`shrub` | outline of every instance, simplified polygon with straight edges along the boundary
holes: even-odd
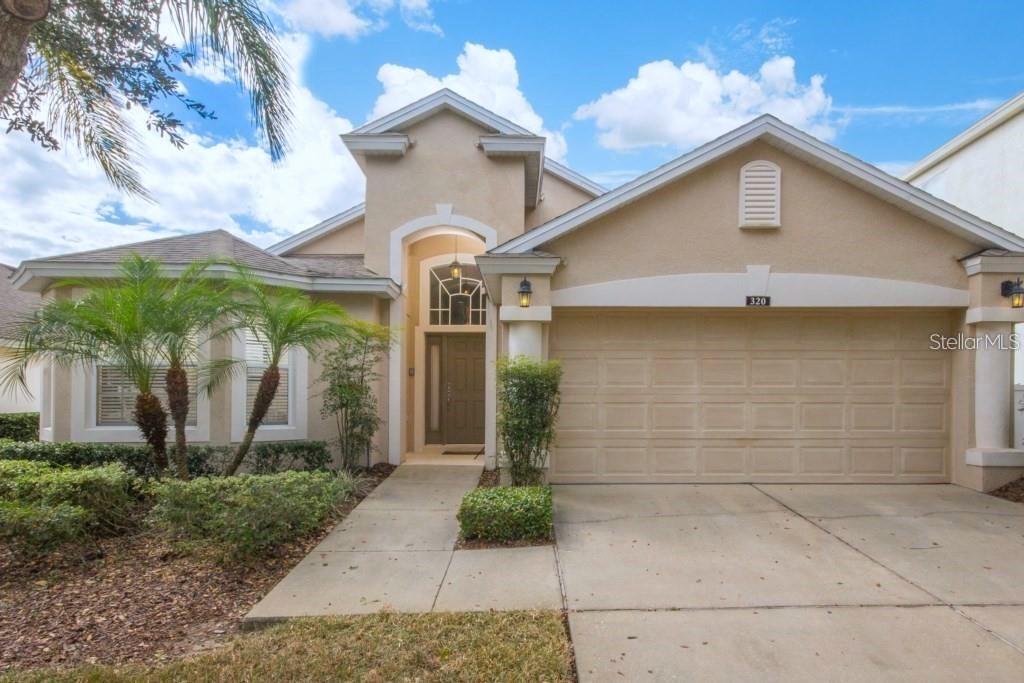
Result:
[[[120,463],[139,476],[147,478],[154,477],[157,473],[148,447],[128,444],[81,443],[77,442],[24,442],[0,441],[0,460],[28,460],[42,462],[57,466],[84,467],[115,463]],[[223,448],[208,446],[189,446],[189,468],[193,475],[200,476],[214,472],[211,462]]]
[[[39,436],[39,413],[29,412],[27,413],[18,413],[0,414],[0,439],[8,439],[20,442],[37,441]]]
[[[0,541],[6,544],[19,554],[33,556],[45,554],[68,542],[80,541],[88,537],[88,530],[93,524],[94,518],[89,511],[77,506],[65,503],[54,505],[5,501],[0,501]]]
[[[326,443],[322,441],[284,441],[280,442],[264,442],[254,446],[248,458],[251,471],[256,474],[268,474],[286,471],[311,471],[327,469],[331,463],[332,455]]]
[[[241,475],[229,477],[201,477],[190,481],[168,480],[158,483],[154,488],[156,503],[149,517],[155,527],[177,540],[211,547],[225,559],[246,559],[263,554],[275,547],[303,536],[321,527],[338,504],[354,493],[359,484],[358,478],[326,472],[287,472],[270,475]]]
[[[502,359],[498,364],[498,431],[509,466],[512,483],[515,487],[540,484],[549,447],[554,437],[556,419],[560,401],[559,385],[563,369],[558,361],[539,361],[524,356],[512,359]]]
[[[89,513],[94,531],[108,533],[123,529],[129,523],[131,510],[137,500],[137,484],[135,475],[118,463],[86,468],[54,468],[44,464],[25,461],[5,461],[0,464],[0,496],[10,502],[56,508],[67,505],[79,508]]]
[[[547,540],[551,538],[553,529],[552,497],[550,487],[497,487],[473,489],[464,496],[457,516],[459,521],[463,539],[475,539],[502,542],[522,540]]]
[[[378,415],[378,404],[373,384],[381,377],[377,368],[393,342],[388,327],[353,320],[348,334],[337,342],[336,346],[324,355],[320,381],[326,385],[323,394],[322,417],[335,420],[342,467],[349,471],[364,462],[369,466],[374,436],[382,422]]]

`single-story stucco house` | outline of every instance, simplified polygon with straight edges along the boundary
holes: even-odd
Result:
[[[1012,323],[1024,320],[1024,308],[1013,308],[1004,284],[1024,272],[1024,240],[769,116],[762,116],[610,192],[545,156],[545,140],[445,89],[341,136],[366,174],[366,202],[263,250],[220,231],[24,262],[13,276],[16,287],[50,297],[74,294],[48,287],[57,277],[112,274],[119,259],[131,251],[160,257],[172,270],[198,256],[231,256],[269,280],[338,302],[358,317],[391,325],[399,333],[380,386],[383,419],[378,458],[395,463],[449,451],[482,451],[491,467],[497,458],[495,360],[505,354],[558,358],[564,364],[563,401],[548,477],[554,482],[951,482],[986,491],[1024,474],[1024,451],[1010,449],[1012,353],[1008,345],[972,343],[976,335],[1007,343]],[[128,421],[131,388],[103,368],[76,370],[46,368],[42,393],[43,439],[135,442],[140,437]],[[316,361],[294,351],[288,362],[287,390],[257,439],[331,438],[333,426],[320,417]],[[239,439],[257,366],[209,398],[197,397],[192,440],[224,443]],[[225,341],[209,353],[246,355],[246,343]],[[459,277],[450,276],[455,259],[462,265]]]

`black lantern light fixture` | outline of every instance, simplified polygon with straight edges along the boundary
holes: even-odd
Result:
[[[1019,276],[1016,281],[1010,280],[1001,282],[1001,292],[1002,296],[1010,299],[1011,307],[1015,309],[1024,308],[1024,283]]]
[[[529,280],[525,276],[521,282],[518,289],[519,306],[525,308],[530,306],[532,295],[532,286]]]
[[[455,237],[455,258],[449,265],[449,274],[451,279],[458,280],[462,277],[462,265],[458,259],[458,234]]]

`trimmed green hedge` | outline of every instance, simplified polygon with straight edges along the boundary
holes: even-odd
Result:
[[[0,541],[10,547],[15,553],[25,556],[38,556],[50,552],[67,543],[82,541],[89,537],[89,528],[94,520],[93,516],[83,508],[65,503],[54,505],[0,501]]]
[[[28,413],[14,413],[0,414],[0,439],[8,439],[21,442],[37,441],[39,437],[39,413],[30,412]]]
[[[8,460],[0,462],[0,540],[9,545],[17,552],[30,555],[46,553],[67,542],[84,540],[121,531],[130,525],[132,512],[139,498],[138,481],[135,475],[119,463],[87,468],[57,468],[41,462]]]
[[[475,489],[465,494],[457,515],[463,538],[467,540],[480,540],[502,542],[525,540],[550,540],[553,534],[552,496],[550,487],[496,487]]]
[[[230,477],[204,477],[185,482],[178,480],[165,480],[153,487],[156,503],[149,518],[153,526],[177,540],[209,547],[226,560],[247,559],[265,554],[277,546],[299,538],[320,528],[339,504],[357,492],[363,481],[354,475],[323,472],[287,472],[270,475],[241,475]]]
[[[41,462],[56,466],[85,467],[115,462],[120,463],[141,477],[152,478],[157,474],[148,447],[128,444],[61,442],[20,442],[0,440],[0,460],[27,460]],[[333,459],[325,441],[304,441],[265,442],[254,445],[247,460],[251,469],[260,474],[291,470],[315,470],[326,469]],[[205,476],[219,474],[230,451],[228,446],[190,445],[189,450],[189,469],[192,476]]]

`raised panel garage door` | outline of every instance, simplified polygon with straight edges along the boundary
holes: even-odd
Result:
[[[553,482],[945,482],[949,480],[950,353],[929,350],[929,336],[950,331],[951,314],[945,311],[866,313],[845,311],[795,314],[780,311],[694,312],[668,310],[612,311],[571,309],[556,311],[550,337],[550,355],[564,362],[562,406],[549,475]]]

